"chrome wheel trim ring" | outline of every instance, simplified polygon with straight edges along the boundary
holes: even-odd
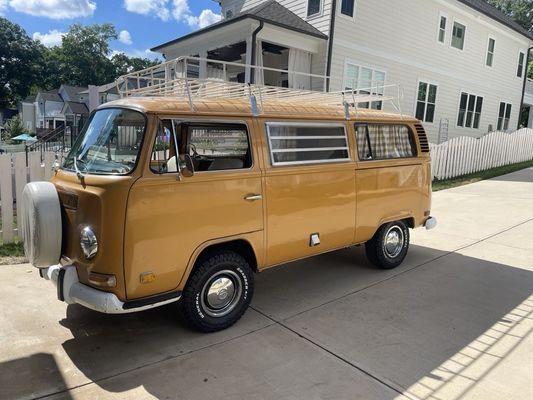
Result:
[[[222,317],[232,312],[238,304],[242,294],[242,281],[238,274],[230,270],[222,270],[211,276],[203,286],[200,297],[201,306],[204,312],[208,315],[215,318]]]
[[[383,249],[386,256],[392,259],[396,258],[401,252],[404,246],[405,238],[404,233],[400,226],[394,225],[388,229],[384,237],[383,245]]]

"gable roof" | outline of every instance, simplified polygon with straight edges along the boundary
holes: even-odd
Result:
[[[98,91],[99,95],[101,93],[116,94],[118,95],[117,85],[116,81],[111,83],[99,86],[98,87]],[[80,92],[79,94],[89,94],[89,90],[87,87],[87,89]]]
[[[501,11],[484,0],[458,0],[458,1],[495,20],[523,35],[533,41],[533,32],[530,32],[524,28],[509,16],[505,14]]]
[[[86,115],[90,114],[88,108],[85,103],[76,102],[68,101],[69,102],[65,102],[62,112],[65,115],[67,110],[70,110],[72,114],[77,114]]]
[[[78,97],[76,96],[81,92],[88,89],[87,87],[80,87],[67,85],[63,84],[60,88],[64,89],[65,91],[68,95],[70,99],[74,99]]]
[[[41,92],[38,93],[37,96],[38,97],[45,101],[63,102],[63,99],[61,98],[57,89],[53,89],[53,90]]]
[[[238,13],[230,18],[222,20],[207,27],[152,48],[151,51],[156,51],[166,46],[180,42],[202,34],[237,22],[248,18],[274,25],[294,31],[322,39],[327,39],[328,37],[312,25],[305,21],[294,13],[274,0],[269,0],[256,6]]]

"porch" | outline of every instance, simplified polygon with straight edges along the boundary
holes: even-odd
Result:
[[[241,83],[250,83],[294,89],[325,90],[328,80],[325,75],[327,44],[327,36],[278,3],[272,2],[258,6],[208,27],[151,49],[160,53],[169,61],[184,56],[196,57],[203,61],[189,63],[183,75],[190,78],[210,79]],[[167,77],[174,71],[166,71]]]

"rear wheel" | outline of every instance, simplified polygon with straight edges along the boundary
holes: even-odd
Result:
[[[409,230],[406,224],[402,221],[398,221],[383,225],[378,230],[372,239],[365,245],[367,257],[371,263],[383,269],[393,269],[400,265],[403,261],[408,251],[410,238],[409,234]]]
[[[239,320],[248,307],[252,297],[254,288],[253,273],[247,261],[239,254],[229,251],[219,251],[210,254],[194,269],[187,283],[181,299],[180,304],[183,314],[188,323],[193,329],[203,332],[212,332],[222,330],[229,327]]]

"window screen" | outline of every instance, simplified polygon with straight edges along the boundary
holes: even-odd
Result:
[[[311,16],[319,14],[321,10],[321,0],[308,0],[308,4],[307,15],[308,17]]]
[[[311,124],[267,123],[267,131],[272,165],[277,166],[284,165],[334,162],[349,161],[350,159],[346,133],[344,125],[318,124]]]
[[[363,161],[368,160],[378,160],[415,157],[414,143],[410,127],[403,125],[376,124],[356,124],[356,135],[359,160]]]
[[[457,126],[462,127],[478,129],[479,127],[483,104],[483,97],[477,96],[463,92],[461,95],[459,109]]]
[[[464,49],[465,35],[466,27],[458,22],[454,22],[452,33],[452,35],[451,46],[456,48],[462,50]]]
[[[508,130],[511,114],[512,105],[501,101],[499,109],[499,114],[497,128],[499,130]]]
[[[212,171],[250,168],[252,164],[251,154],[246,126],[236,125],[212,124],[214,125],[187,125],[187,142],[185,146],[185,152],[189,154],[193,160],[195,171]]]
[[[341,12],[344,16],[345,15],[352,17],[354,16],[354,12],[355,0],[342,0],[341,5]]]

